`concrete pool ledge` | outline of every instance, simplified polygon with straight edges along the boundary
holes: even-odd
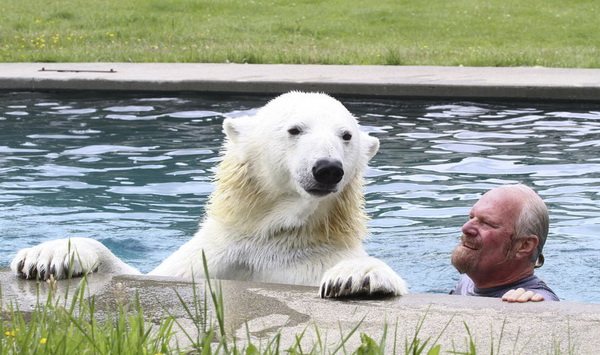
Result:
[[[485,99],[591,101],[600,101],[600,69],[568,69],[537,67],[442,67],[420,66],[290,65],[161,63],[0,63],[0,90],[98,90],[121,91],[176,91],[215,92],[249,94],[276,94],[290,90],[321,91],[336,95],[414,98]]]
[[[302,348],[307,350],[316,339],[316,327],[323,342],[327,344],[339,344],[341,334],[346,337],[359,322],[359,329],[350,339],[346,348],[352,352],[360,343],[360,333],[366,333],[378,342],[383,334],[384,324],[388,324],[388,354],[393,347],[394,333],[402,354],[405,338],[411,339],[419,322],[424,321],[418,337],[423,341],[432,336],[432,341],[448,326],[439,342],[443,351],[468,351],[466,324],[480,353],[490,353],[500,347],[500,353],[524,353],[528,354],[553,353],[559,348],[565,354],[574,346],[575,354],[594,354],[600,347],[600,304],[561,302],[549,302],[518,304],[509,304],[497,299],[430,294],[412,294],[402,297],[375,300],[371,299],[330,300],[318,298],[316,287],[310,287],[231,281],[221,281],[225,308],[226,327],[231,335],[246,339],[248,330],[258,345],[261,336],[263,345],[277,333],[281,332],[282,350],[293,344],[296,336],[306,330]],[[95,274],[89,277],[89,293],[96,296],[99,304],[115,301],[116,295],[127,295],[131,300],[137,291],[146,316],[153,319],[164,315],[167,308],[187,331],[193,331],[194,327],[180,304],[176,292],[191,306],[193,297],[191,280],[148,276],[112,276]],[[22,311],[29,311],[36,303],[39,288],[41,301],[46,299],[48,284],[16,279],[7,268],[0,270],[0,282],[3,304],[18,305]],[[68,281],[58,281],[58,294],[64,294]],[[203,282],[199,282],[197,289],[202,300]],[[177,340],[186,343],[181,331]]]

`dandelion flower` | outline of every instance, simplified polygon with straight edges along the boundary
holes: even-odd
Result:
[[[41,338],[40,340],[40,344],[46,344],[47,342],[47,338]]]

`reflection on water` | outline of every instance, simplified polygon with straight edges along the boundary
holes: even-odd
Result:
[[[366,130],[381,140],[381,149],[367,173],[367,206],[372,234],[367,246],[370,253],[386,261],[409,282],[412,292],[448,293],[459,276],[448,261],[470,207],[485,191],[500,184],[522,182],[531,186],[546,200],[551,212],[551,230],[545,249],[546,264],[536,272],[566,301],[600,302],[600,127],[600,105],[497,103],[347,99],[343,102],[358,117]],[[180,95],[167,97],[156,94],[88,94],[0,93],[0,266],[7,266],[17,250],[50,239],[68,236],[88,236],[102,241],[119,256],[147,273],[195,232],[208,196],[222,138],[221,119],[251,113],[270,98]]]

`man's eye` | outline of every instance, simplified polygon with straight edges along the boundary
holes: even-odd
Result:
[[[493,229],[497,228],[497,226],[489,221],[484,220],[483,222],[482,220],[482,224],[483,224],[488,227],[491,228],[495,228]]]

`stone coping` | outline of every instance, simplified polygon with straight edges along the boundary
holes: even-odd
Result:
[[[360,344],[360,333],[366,333],[379,343],[384,331],[384,324],[388,324],[387,336],[388,350],[393,349],[394,333],[398,342],[399,352],[403,353],[405,338],[411,339],[419,322],[424,323],[418,337],[423,341],[430,337],[432,342],[443,330],[443,335],[439,342],[445,351],[466,351],[468,335],[465,325],[469,328],[479,353],[497,353],[496,349],[500,345],[500,353],[517,353],[534,354],[554,352],[557,346],[566,354],[569,346],[574,346],[575,354],[594,354],[600,349],[600,304],[565,302],[548,302],[517,304],[509,304],[496,299],[435,294],[409,294],[405,296],[380,299],[320,299],[316,287],[310,287],[220,280],[225,308],[226,327],[230,335],[246,340],[248,331],[256,344],[264,343],[280,331],[282,346],[289,346],[295,342],[295,336],[306,330],[302,348],[309,349],[318,335],[328,344],[339,344],[341,335],[347,336],[356,325],[360,324],[358,330],[350,339],[346,348],[352,351]],[[131,299],[137,291],[146,316],[154,319],[164,315],[166,308],[188,332],[195,330],[179,300],[177,293],[190,306],[194,301],[192,280],[162,277],[138,276],[115,276],[95,274],[89,276],[88,294],[97,297],[97,305],[115,302],[116,294],[125,295]],[[39,291],[41,300],[46,300],[48,284],[18,279],[5,268],[0,270],[0,284],[4,304],[18,305],[21,310],[28,311],[35,305]],[[58,293],[64,295],[68,281],[58,281]],[[204,283],[201,279],[197,284],[198,298],[203,299]],[[186,340],[179,331],[178,340],[185,345]]]
[[[0,63],[0,90],[97,90],[120,91],[179,91],[266,94],[276,94],[293,90],[326,92],[333,95],[416,98],[478,99],[582,101],[600,101],[600,69],[567,69],[536,67],[449,67],[415,66],[297,65],[172,63]]]

